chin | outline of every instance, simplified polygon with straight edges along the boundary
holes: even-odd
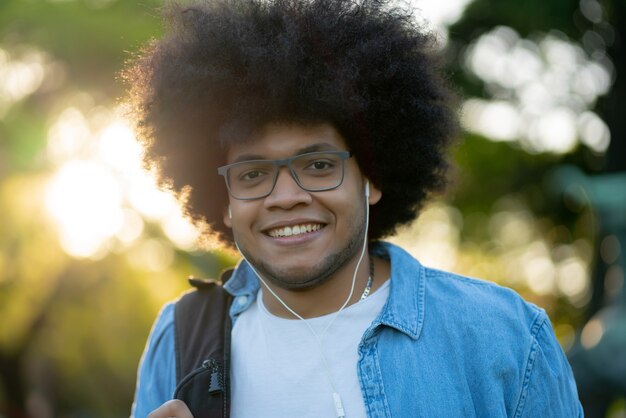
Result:
[[[282,288],[292,290],[308,290],[318,286],[327,280],[330,275],[317,274],[317,272],[312,272],[312,269],[305,269],[298,267],[299,268],[288,269],[277,271],[273,271],[267,272],[268,280],[274,284]]]

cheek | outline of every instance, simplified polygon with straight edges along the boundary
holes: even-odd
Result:
[[[225,225],[233,230],[233,232],[237,231],[241,235],[252,229],[258,217],[258,206],[253,202],[231,201],[231,205],[225,209],[223,219]]]
[[[355,192],[350,194],[351,199],[345,199],[335,204],[335,215],[338,223],[338,227],[344,232],[350,234],[361,228],[361,225],[364,224],[366,215],[366,198],[364,192],[359,193]]]

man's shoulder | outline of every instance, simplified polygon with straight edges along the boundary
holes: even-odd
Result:
[[[450,325],[459,324],[466,326],[477,325],[500,329],[504,328],[514,332],[528,334],[536,334],[538,330],[548,319],[544,310],[525,300],[514,290],[489,281],[431,268],[424,267],[427,310],[454,320]]]
[[[463,335],[470,335],[474,332],[484,335],[490,335],[485,330],[491,329],[514,338],[535,336],[539,328],[549,322],[545,312],[540,308],[526,301],[515,291],[492,282],[424,266],[414,257],[402,248],[390,243],[382,243],[376,247],[377,255],[390,258],[392,272],[390,305],[388,311],[399,314],[393,317],[408,326],[415,323],[418,327],[416,335],[422,327],[444,327],[447,332],[451,332],[459,337]]]
[[[392,274],[403,276],[402,281],[409,280],[423,282],[427,292],[431,293],[431,297],[438,297],[442,303],[447,302],[457,304],[460,300],[472,305],[490,306],[503,309],[514,308],[528,309],[533,315],[542,311],[536,306],[527,302],[515,291],[491,281],[467,276],[426,266],[420,263],[416,258],[401,247],[390,243],[384,242],[377,247],[377,253],[389,258],[392,263]]]
[[[471,277],[456,273],[428,267],[424,267],[424,275],[427,287],[432,291],[443,292],[448,295],[447,300],[454,296],[455,302],[458,302],[458,298],[463,298],[473,304],[478,304],[503,308],[521,306],[535,312],[542,311],[537,306],[524,300],[515,290],[501,285],[495,282],[483,279]]]
[[[173,349],[174,325],[175,302],[170,301],[163,305],[154,323],[149,336],[147,350],[154,354],[164,355]]]

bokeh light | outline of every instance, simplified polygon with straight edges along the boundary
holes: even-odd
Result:
[[[24,48],[15,56],[4,49],[0,48],[0,119],[13,103],[23,99],[39,89],[44,80],[47,60],[46,56],[40,51],[34,48]]]
[[[61,243],[63,247],[71,256],[86,257],[98,254],[108,238],[113,236],[122,228],[124,216],[121,208],[122,200],[122,193],[119,185],[109,171],[105,168],[92,162],[84,161],[70,161],[62,166],[52,177],[46,195],[46,206],[59,229]]]
[[[449,0],[445,1],[433,0],[409,0],[410,6],[418,12],[418,16],[423,18],[431,28],[438,33],[440,43],[442,47],[447,43],[448,35],[448,26],[456,22],[461,17],[464,10],[473,0]]]
[[[558,31],[531,39],[522,37],[510,27],[500,26],[480,36],[468,47],[464,58],[466,71],[483,81],[490,99],[471,98],[464,103],[462,109],[462,123],[466,129],[497,141],[517,141],[529,152],[546,152],[560,154],[571,152],[580,142],[598,154],[605,152],[610,144],[610,132],[604,121],[592,110],[598,98],[608,92],[612,84],[614,76],[611,63],[605,55],[595,58]]]
[[[464,218],[459,209],[440,203],[429,206],[412,225],[400,231],[391,241],[401,245],[426,265],[437,268],[488,279],[502,284],[520,289],[527,288],[535,295],[554,297],[562,296],[575,306],[584,306],[590,296],[589,282],[592,253],[588,243],[581,239],[558,245],[551,242],[545,233],[545,220],[539,219],[518,200],[494,203],[494,212],[487,220],[489,239],[480,243],[469,241],[464,232],[464,227],[471,215]]]
[[[0,267],[0,318],[6,319],[0,327],[0,355],[5,364],[24,364],[26,405],[31,416],[124,416],[129,410],[137,362],[158,308],[187,288],[186,276],[213,277],[220,269],[236,262],[235,254],[198,252],[198,231],[185,216],[175,195],[158,187],[153,173],[144,168],[141,146],[116,100],[124,95],[123,86],[113,80],[126,58],[149,38],[159,36],[158,1],[138,4],[116,0],[50,0],[43,2],[8,2],[2,9],[0,35]],[[618,137],[609,128],[609,111],[596,105],[611,89],[621,62],[608,56],[622,32],[611,24],[613,11],[596,0],[580,0],[573,25],[554,30],[518,25],[523,34],[501,23],[515,25],[516,18],[495,9],[493,18],[482,13],[489,2],[471,5],[472,0],[409,0],[396,3],[414,9],[425,28],[432,30],[465,100],[461,112],[463,126],[469,134],[457,155],[462,172],[459,190],[427,207],[420,218],[392,238],[426,265],[492,281],[514,288],[525,298],[546,309],[562,347],[599,352],[617,331],[609,315],[595,315],[587,322],[585,311],[599,297],[612,304],[624,299],[623,237],[613,230],[599,236],[597,227],[610,218],[594,213],[592,201],[618,199],[623,181],[617,174],[600,189],[590,187],[591,171],[601,169]],[[558,165],[568,179],[556,204],[541,183],[551,165]],[[519,8],[511,2],[509,10],[522,16],[529,4]],[[7,397],[0,381],[0,416]],[[605,295],[592,295],[600,282]],[[597,278],[596,262],[606,264]],[[448,32],[448,26],[459,20],[454,32]],[[603,361],[609,365],[614,359],[606,354]],[[565,162],[579,167],[568,171]],[[586,158],[598,163],[588,167]]]
[[[46,196],[46,207],[59,232],[60,241],[64,250],[71,256],[82,258],[101,258],[118,246],[127,247],[141,238],[145,230],[145,222],[153,222],[161,225],[163,231],[176,247],[190,251],[197,249],[198,232],[184,215],[179,201],[169,192],[159,188],[153,175],[143,167],[142,148],[127,121],[120,116],[121,109],[108,110],[92,106],[87,113],[78,106],[69,106],[62,110],[49,129],[47,152],[49,160],[57,165],[48,186]],[[142,247],[135,259],[144,261],[135,263],[153,270],[158,267],[164,268],[168,263],[157,263],[153,260],[171,260],[160,247],[153,243]],[[77,95],[87,103],[92,101],[82,95]],[[145,256],[149,252],[156,254],[153,258]]]
[[[600,341],[604,333],[604,325],[600,319],[592,319],[587,323],[583,329],[581,337],[581,343],[584,348],[589,350],[595,347]]]

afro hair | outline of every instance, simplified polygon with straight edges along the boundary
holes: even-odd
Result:
[[[415,22],[410,12],[381,0],[211,0],[168,4],[165,8],[166,31],[163,38],[152,42],[137,55],[123,75],[130,86],[129,104],[145,147],[146,162],[157,168],[160,183],[183,198],[187,214],[198,224],[208,225],[214,234],[232,244],[230,232],[221,222],[228,199],[227,189],[215,169],[225,163],[225,151],[230,142],[243,140],[269,123],[332,124],[343,136],[363,172],[383,193],[382,199],[371,209],[369,240],[376,240],[392,234],[400,226],[414,220],[428,195],[445,189],[447,168],[447,150],[457,133],[457,121],[451,93],[441,73],[434,37]]]

